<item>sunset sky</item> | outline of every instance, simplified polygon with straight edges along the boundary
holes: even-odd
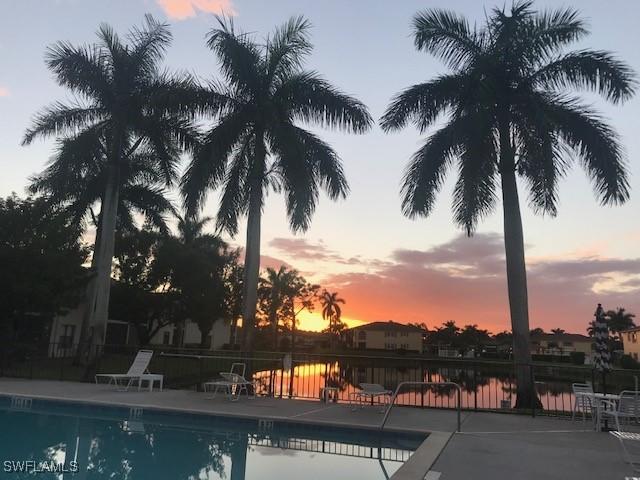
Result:
[[[293,15],[303,14],[311,21],[314,49],[306,67],[317,70],[338,87],[362,100],[378,120],[393,94],[410,85],[429,79],[447,70],[439,61],[414,49],[408,26],[414,13],[427,7],[445,6],[481,24],[494,2],[473,0],[348,0],[0,0],[0,195],[23,194],[29,176],[43,168],[51,152],[52,142],[38,142],[26,148],[18,144],[34,113],[51,102],[70,99],[68,93],[56,85],[43,60],[45,47],[61,39],[77,44],[93,42],[98,24],[105,21],[124,33],[147,13],[169,22],[175,39],[166,59],[167,69],[191,71],[203,79],[216,78],[218,69],[214,54],[205,47],[204,36],[214,25],[213,13],[227,12],[243,30],[263,35]],[[500,205],[481,225],[477,234],[469,239],[452,223],[451,196],[455,175],[451,172],[432,217],[413,221],[401,216],[399,186],[403,170],[422,137],[411,127],[401,133],[386,135],[376,125],[367,135],[350,136],[335,132],[320,132],[341,156],[352,192],[345,201],[334,203],[323,197],[309,231],[296,237],[289,231],[282,197],[271,193],[266,202],[262,234],[263,266],[288,265],[296,268],[309,279],[337,292],[346,300],[344,315],[350,323],[391,319],[401,322],[426,322],[430,328],[452,319],[460,325],[475,323],[494,332],[509,328]],[[558,218],[536,217],[527,205],[524,185],[521,190],[528,269],[531,326],[583,333],[599,301],[608,309],[621,306],[640,315],[640,95],[622,106],[612,106],[591,95],[583,96],[601,111],[620,134],[630,165],[632,199],[622,207],[599,207],[585,173],[576,165],[561,183]],[[640,73],[640,3],[626,0],[548,1],[537,2],[537,7],[577,5],[591,26],[592,35],[575,47],[611,50]],[[306,316],[302,328],[323,327],[316,314]],[[204,213],[216,215],[217,194],[210,195]],[[244,242],[244,230],[231,242],[240,247]]]

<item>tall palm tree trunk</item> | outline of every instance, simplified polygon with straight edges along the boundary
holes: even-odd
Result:
[[[257,127],[255,134],[256,139],[255,154],[255,159],[250,177],[252,182],[249,203],[247,225],[245,257],[243,309],[243,350],[250,353],[253,349],[255,330],[255,318],[257,305],[260,262],[262,197],[262,186],[266,156],[263,132]]]
[[[513,349],[516,372],[517,393],[516,402],[516,408],[530,408],[533,404],[537,407],[541,406],[536,394],[533,382],[530,348],[527,285],[523,232],[516,178],[514,153],[508,133],[503,129],[500,136],[501,151],[500,158],[500,166],[503,202],[504,236],[509,303],[513,337]]]
[[[95,305],[91,325],[91,354],[97,356],[99,347],[105,343],[109,304],[111,273],[115,244],[115,236],[119,190],[119,184],[120,168],[118,163],[112,163],[108,166],[107,179],[103,204],[103,208],[101,212],[101,224],[100,235],[97,243],[100,248],[97,252],[95,284]]]
[[[250,203],[248,215],[245,257],[243,309],[243,320],[242,324],[243,336],[242,347],[244,351],[252,351],[254,341],[256,308],[260,262],[260,237],[261,233],[260,229],[261,217],[261,201],[252,198]]]

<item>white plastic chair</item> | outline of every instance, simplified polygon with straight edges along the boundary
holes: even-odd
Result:
[[[590,383],[573,383],[572,388],[574,396],[574,402],[572,410],[572,420],[574,420],[577,411],[581,411],[583,421],[585,421],[587,413],[589,413],[595,421],[595,403],[593,387]]]
[[[153,355],[153,350],[139,350],[134,360],[126,374],[118,374],[112,373],[95,375],[95,383],[98,384],[99,378],[109,378],[108,384],[114,383],[118,387],[124,386],[123,391],[127,391],[132,384],[137,381],[138,385],[138,392],[141,388],[142,382],[149,381],[149,390],[152,390],[154,381],[158,381],[160,386],[160,392],[163,388],[163,375],[159,374],[152,374],[148,372],[148,367]],[[126,385],[121,385],[120,381],[127,381]]]

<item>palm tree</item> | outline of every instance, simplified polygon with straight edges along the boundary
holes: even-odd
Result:
[[[557,335],[566,333],[566,331],[564,329],[560,328],[556,328],[551,330],[552,333]]]
[[[205,233],[204,229],[211,219],[207,217],[179,217],[178,226],[178,235],[165,238],[158,249],[153,268],[158,285],[166,285],[169,291],[176,294],[182,313],[182,320],[190,320],[196,323],[201,333],[201,348],[207,347],[207,339],[215,322],[226,316],[226,283],[225,275],[228,264],[236,258],[228,252],[227,244],[219,237],[213,234]]]
[[[339,297],[337,292],[332,293],[324,290],[320,297],[320,301],[322,308],[322,315],[323,319],[328,321],[329,325],[327,330],[332,336],[337,336],[344,328],[344,324],[341,320],[342,310],[339,304],[346,304],[345,300]]]
[[[395,97],[380,122],[385,131],[399,130],[411,120],[423,133],[445,115],[446,124],[433,132],[412,158],[402,182],[403,213],[410,218],[429,215],[448,170],[457,163],[458,178],[454,191],[453,209],[455,221],[471,236],[480,220],[496,208],[498,186],[501,186],[509,302],[514,344],[514,360],[518,367],[517,406],[529,406],[537,399],[530,380],[529,322],[523,234],[516,179],[519,174],[529,189],[531,205],[535,211],[554,216],[557,211],[558,183],[575,157],[585,167],[602,204],[624,203],[630,197],[626,166],[617,136],[598,114],[570,93],[570,89],[584,89],[594,91],[613,103],[620,103],[630,98],[634,91],[634,74],[628,66],[605,51],[584,50],[564,53],[562,48],[589,33],[575,9],[566,9],[540,13],[533,10],[531,1],[515,3],[509,12],[495,8],[483,28],[471,28],[467,20],[451,12],[438,9],[427,10],[416,15],[413,21],[415,46],[442,59],[453,71],[427,82],[412,86]]]
[[[309,226],[322,188],[331,199],[346,198],[348,187],[338,155],[330,146],[314,134],[298,126],[298,121],[362,134],[371,126],[371,119],[364,105],[339,91],[315,72],[302,70],[303,60],[312,48],[308,38],[309,22],[300,17],[291,19],[260,44],[253,37],[235,31],[233,23],[219,18],[220,27],[212,30],[208,36],[208,45],[219,57],[225,84],[212,87],[208,96],[204,93],[194,100],[202,110],[212,113],[219,121],[206,135],[202,147],[197,150],[183,178],[182,186],[188,211],[196,211],[202,204],[206,191],[219,187],[223,189],[217,220],[217,227],[234,236],[238,232],[239,217],[247,216],[243,318],[244,350],[251,350],[253,343],[260,259],[260,239],[261,217],[265,196],[270,187],[285,194],[287,214],[293,232],[306,230]]]
[[[606,312],[605,316],[610,329],[612,333],[618,334],[622,331],[627,330],[636,326],[634,320],[635,316],[633,313],[627,312],[625,308],[619,307],[615,310],[610,310]]]
[[[272,268],[267,268],[265,277],[260,278],[259,283],[259,296],[263,297],[268,322],[273,330],[273,345],[274,349],[278,350],[278,329],[283,311],[288,305],[288,296],[294,282],[299,273],[295,270],[291,270],[282,265],[277,271]]]
[[[25,134],[22,144],[30,144],[36,137],[65,136],[82,136],[102,140],[101,148],[107,161],[104,173],[104,192],[101,197],[100,230],[96,243],[96,269],[92,289],[94,298],[88,306],[93,327],[91,342],[95,346],[104,343],[108,313],[110,282],[119,198],[121,191],[123,166],[130,163],[132,155],[146,148],[151,148],[157,157],[154,161],[162,163],[165,171],[174,171],[180,151],[175,147],[193,148],[198,142],[197,132],[190,122],[182,118],[185,95],[191,89],[192,83],[189,79],[169,78],[160,72],[160,62],[171,39],[167,25],[156,22],[151,16],[146,16],[143,28],[133,28],[124,42],[108,25],[101,25],[98,31],[99,44],[76,47],[64,42],[58,43],[48,49],[45,61],[60,85],[69,88],[78,100],[72,104],[55,103],[36,117],[32,127]]]

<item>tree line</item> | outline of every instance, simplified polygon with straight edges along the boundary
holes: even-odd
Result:
[[[230,348],[236,344],[239,321],[242,316],[242,298],[244,267],[239,260],[240,251],[231,247],[218,236],[204,230],[211,218],[186,218],[178,217],[176,233],[172,232],[164,218],[158,221],[147,220],[140,229],[133,224],[123,225],[116,235],[109,310],[111,319],[127,322],[131,327],[132,343],[142,346],[149,345],[155,335],[164,327],[175,326],[179,336],[173,341],[182,347],[182,332],[187,321],[195,322],[200,333],[200,347],[208,347],[207,339],[216,321],[230,325]],[[11,343],[48,341],[45,325],[57,315],[63,315],[80,304],[92,272],[86,266],[92,250],[83,243],[72,212],[48,201],[45,197],[30,197],[23,199],[13,195],[0,200],[0,260],[8,267],[7,274],[2,276],[2,293],[0,304],[1,332],[3,341]],[[308,281],[295,270],[283,266],[276,270],[268,267],[259,278],[257,319],[262,335],[267,330],[272,332],[269,341],[262,341],[262,347],[280,349],[279,334],[286,330],[291,336],[290,342],[294,343],[300,313],[320,307],[323,319],[328,323],[324,331],[335,340],[346,327],[340,305],[346,303],[338,295]]]
[[[235,236],[241,219],[246,219],[242,314],[244,349],[253,349],[259,286],[261,215],[268,190],[284,193],[289,224],[295,233],[307,230],[322,190],[332,199],[346,198],[348,186],[338,154],[316,134],[302,126],[323,127],[361,135],[374,123],[365,105],[304,66],[312,47],[307,19],[294,17],[263,39],[240,31],[230,19],[220,18],[205,40],[219,62],[219,75],[205,84],[190,75],[167,73],[161,64],[172,37],[168,26],[147,16],[143,25],[122,38],[108,25],[99,26],[98,43],[77,47],[63,41],[47,49],[46,62],[59,84],[69,89],[78,100],[72,103],[55,103],[38,114],[22,142],[28,144],[38,137],[58,137],[58,153],[49,169],[65,187],[48,193],[65,205],[77,198],[81,206],[91,195],[100,205],[90,284],[84,299],[88,307],[82,337],[94,345],[103,342],[108,311],[115,236],[121,205],[159,194],[164,189],[179,185],[186,217],[199,213],[210,190],[221,191],[216,228]],[[510,7],[492,9],[481,26],[472,26],[462,15],[435,8],[416,13],[410,26],[416,49],[441,59],[450,71],[408,88],[393,97],[379,124],[386,133],[399,130],[411,123],[428,136],[406,168],[401,190],[403,214],[411,218],[429,216],[449,169],[458,172],[453,201],[454,221],[471,236],[481,220],[495,209],[501,192],[508,290],[515,362],[522,371],[518,375],[518,405],[531,406],[535,391],[530,383],[529,322],[524,241],[517,178],[523,179],[533,211],[553,216],[557,213],[558,183],[575,159],[586,171],[602,204],[621,204],[629,198],[627,167],[620,142],[614,130],[573,92],[588,90],[617,105],[631,98],[635,89],[635,72],[609,52],[585,49],[566,53],[565,48],[590,33],[576,9],[567,8],[537,12],[532,1],[517,1]],[[190,159],[183,176],[178,175],[179,154],[185,151]],[[160,214],[160,206],[147,212],[152,216]]]

